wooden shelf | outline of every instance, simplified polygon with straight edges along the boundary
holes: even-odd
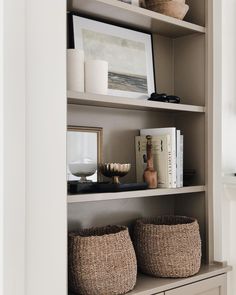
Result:
[[[114,96],[104,95],[92,94],[76,92],[72,91],[68,91],[67,94],[69,104],[84,105],[104,107],[115,108],[127,109],[134,110],[147,110],[156,111],[160,110],[173,111],[194,112],[201,113],[205,113],[205,107],[201,106],[190,105],[159,102],[155,102],[146,100],[130,98],[126,98]]]
[[[202,266],[200,272],[196,275],[192,277],[183,279],[169,279],[155,278],[148,276],[143,275],[139,275],[137,282],[137,283],[134,290],[128,293],[130,295],[150,295],[165,291],[176,288],[202,280],[215,276],[225,273],[231,270],[231,267],[224,267],[216,265],[204,265],[206,266]]]
[[[69,0],[68,10],[77,12],[82,15],[91,17],[103,20],[114,23],[120,25],[140,30],[175,38],[178,37],[196,33],[204,33],[207,31],[204,27],[187,22],[183,21],[148,10],[121,2],[114,0]]]
[[[127,293],[127,295],[151,295],[159,293],[180,287],[184,285],[187,285],[216,276],[226,273],[232,270],[231,266],[209,265],[202,265],[200,272],[196,275],[192,277],[180,279],[170,279],[156,278],[149,276],[139,274],[137,279],[137,283],[133,291]],[[73,293],[69,293],[69,295],[74,295]]]
[[[191,186],[187,187],[172,189],[153,189],[147,190],[129,191],[125,192],[105,193],[84,194],[72,195],[68,195],[68,203],[81,203],[85,202],[102,201],[112,200],[125,199],[140,198],[156,196],[165,196],[181,194],[187,194],[192,193],[203,192],[206,190],[205,186]]]

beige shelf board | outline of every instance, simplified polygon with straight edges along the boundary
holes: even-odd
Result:
[[[155,102],[141,99],[129,98],[113,96],[105,95],[84,93],[72,91],[68,91],[67,94],[69,104],[84,105],[104,107],[126,109],[135,110],[156,111],[160,110],[173,111],[194,112],[201,113],[205,113],[205,107],[201,106],[190,105],[159,102]]]
[[[123,26],[126,26],[134,29],[146,31],[152,33],[157,33],[165,36],[174,38],[191,34],[198,33],[204,33],[207,31],[204,27],[157,13],[149,10],[138,7],[114,0],[69,0],[68,10],[77,12],[82,15],[89,16],[94,18],[99,19]]]
[[[216,276],[226,273],[233,269],[229,266],[222,266],[213,264],[215,265],[203,265],[201,268],[199,273],[193,277],[181,279],[170,279],[156,278],[149,276],[139,274],[137,279],[137,283],[133,291],[127,293],[127,295],[151,295],[159,293],[173,289],[203,280]],[[69,295],[74,295],[73,293],[69,293]]]
[[[189,284],[222,274],[231,271],[231,267],[228,266],[224,267],[217,265],[204,265],[203,267],[202,265],[200,272],[196,275],[192,277],[188,278],[180,279],[169,279],[155,278],[148,276],[143,275],[139,275],[136,286],[135,286],[134,290],[128,293],[130,295],[150,295],[180,287]]]
[[[124,192],[104,193],[84,194],[72,195],[68,195],[68,203],[81,203],[86,202],[103,201],[112,200],[125,199],[140,198],[158,196],[165,196],[181,194],[188,194],[192,193],[203,192],[206,190],[205,186],[191,186],[187,187],[172,189],[150,189],[146,190],[128,191]]]

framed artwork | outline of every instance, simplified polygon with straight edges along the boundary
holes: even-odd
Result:
[[[152,38],[151,34],[136,31],[98,21],[93,20],[79,16],[73,13],[69,13],[69,25],[70,47],[84,50],[85,60],[94,59],[104,60],[108,62],[108,95],[145,99],[151,95],[151,93],[155,91],[154,78],[153,56],[152,47]]]

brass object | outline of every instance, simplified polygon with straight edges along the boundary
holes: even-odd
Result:
[[[131,168],[131,164],[110,163],[109,163],[99,164],[100,170],[100,171],[103,175],[107,177],[112,178],[112,182],[115,184],[119,184],[120,183],[119,178],[125,176],[129,172]]]

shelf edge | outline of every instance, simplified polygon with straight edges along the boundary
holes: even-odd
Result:
[[[93,4],[108,7],[112,9],[116,9],[124,12],[132,14],[138,18],[142,17],[149,21],[149,26],[150,26],[153,21],[159,22],[166,25],[176,27],[180,31],[181,29],[189,32],[182,33],[178,34],[166,34],[171,36],[172,35],[176,37],[181,36],[197,33],[206,34],[206,27],[201,26],[196,24],[181,20],[150,10],[125,3],[113,0],[86,0],[86,5],[80,5],[85,1],[81,0],[71,0],[68,8],[69,10],[87,14],[91,14],[92,13],[98,17],[102,17],[102,16],[106,18],[105,15],[97,13],[95,14],[91,9],[90,5]],[[136,24],[137,28],[141,27],[153,33],[157,33],[162,34],[162,32],[157,30],[150,27],[148,28],[147,24],[142,26],[138,23]],[[134,26],[133,22],[126,21],[127,24]],[[112,20],[112,17],[108,15],[108,19]],[[123,23],[119,18],[119,23]]]
[[[129,199],[143,198],[152,197],[166,196],[184,194],[188,194],[202,192],[206,191],[206,188],[203,184],[202,186],[196,186],[186,187],[175,189],[155,189],[149,190],[131,191],[123,192],[109,193],[85,194],[69,195],[67,196],[67,200],[68,204],[77,203],[89,202],[104,201],[114,200]]]
[[[131,98],[106,95],[84,93],[72,91],[67,91],[68,104],[83,105],[103,107],[118,108],[123,109],[144,110],[159,111],[157,110],[175,111],[186,112],[205,113],[206,110],[204,106],[200,106],[183,104],[176,104],[161,102],[156,102],[145,100]]]

